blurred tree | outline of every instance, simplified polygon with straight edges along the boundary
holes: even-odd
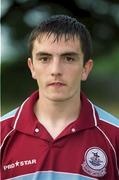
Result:
[[[66,14],[75,17],[80,21],[85,24],[91,33],[93,39],[94,53],[94,60],[95,58],[98,65],[99,66],[95,68],[94,73],[89,79],[89,84],[84,85],[84,89],[89,93],[95,95],[99,93],[99,88],[101,84],[104,90],[108,87],[114,86],[115,84],[119,84],[119,72],[117,67],[119,67],[119,51],[117,51],[117,56],[112,55],[113,51],[119,48],[119,0],[69,0],[71,1],[63,0],[12,0],[1,0],[2,9],[1,17],[2,29],[2,82],[2,101],[3,113],[17,105],[37,87],[31,79],[30,74],[26,66],[26,61],[28,56],[27,45],[27,40],[30,32],[39,22],[48,17],[55,14]],[[114,91],[109,89],[108,98],[113,99],[113,93],[115,92],[116,101],[118,102],[119,98],[118,94],[119,88],[118,85]],[[100,80],[100,74],[101,72],[103,75]],[[113,57],[109,60],[108,60],[110,56]],[[104,97],[102,98],[107,97],[107,93]],[[101,69],[104,69],[103,73]],[[102,94],[106,94],[103,91]],[[113,74],[116,73],[116,76]],[[100,98],[102,97],[100,94]],[[108,59],[105,58],[108,57]]]
[[[23,41],[26,40],[27,35],[28,35],[32,28],[38,24],[38,22],[53,14],[68,14],[73,16],[82,21],[89,29],[93,37],[94,43],[94,51],[96,55],[102,53],[100,54],[104,53],[114,46],[119,40],[118,32],[119,30],[119,2],[117,1],[111,0],[113,1],[106,0],[72,0],[67,3],[67,0],[48,0],[50,1],[45,0],[41,1],[42,0],[8,0],[10,1],[6,0],[7,1],[2,0],[2,7],[3,7],[1,20],[3,27],[7,26],[9,28],[11,37],[13,43],[24,44]]]

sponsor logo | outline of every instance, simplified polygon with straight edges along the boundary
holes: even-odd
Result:
[[[9,164],[3,166],[4,171],[12,169],[19,167],[27,166],[36,164],[36,159],[32,159],[30,160],[16,161],[16,162]]]
[[[100,148],[98,147],[92,147],[88,149],[85,154],[84,161],[82,165],[83,170],[88,174],[95,177],[102,177],[106,174],[106,170],[107,162],[108,161],[106,153]]]

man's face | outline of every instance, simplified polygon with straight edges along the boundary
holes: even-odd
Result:
[[[76,98],[80,96],[80,86],[81,80],[86,80],[89,73],[92,67],[92,60],[87,61],[87,62],[84,66],[83,63],[83,57],[84,57],[83,53],[81,49],[81,45],[79,39],[75,38],[70,38],[70,39],[66,41],[64,36],[58,41],[54,41],[54,35],[51,35],[48,39],[45,33],[42,38],[40,40],[36,39],[34,43],[32,55],[32,59],[28,57],[28,65],[31,71],[32,75],[33,78],[37,80],[38,85],[40,93],[40,97],[43,98],[53,101],[65,101],[72,98]]]

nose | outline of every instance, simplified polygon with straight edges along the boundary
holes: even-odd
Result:
[[[60,59],[56,58],[54,59],[53,60],[51,66],[51,76],[57,77],[58,75],[58,77],[61,76],[62,76],[62,65]]]

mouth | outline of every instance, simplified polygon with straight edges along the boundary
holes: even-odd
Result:
[[[61,82],[53,82],[49,84],[48,85],[48,86],[53,87],[62,87],[67,85]]]

